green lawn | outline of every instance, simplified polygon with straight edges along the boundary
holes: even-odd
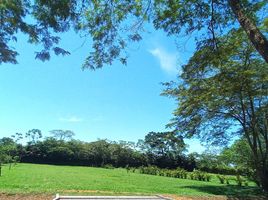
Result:
[[[205,182],[156,176],[139,174],[137,173],[128,173],[123,169],[108,169],[87,167],[65,166],[44,165],[30,164],[18,164],[9,171],[6,165],[3,170],[3,175],[0,179],[0,193],[54,193],[69,194],[81,192],[87,193],[116,194],[120,193],[125,194],[174,194],[182,196],[196,196],[219,195],[233,196],[248,195],[258,195],[262,193],[254,186],[244,187],[240,187],[233,185],[220,185],[217,180],[213,180],[210,182]]]

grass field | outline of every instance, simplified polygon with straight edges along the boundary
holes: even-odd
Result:
[[[63,166],[28,164],[18,164],[9,171],[6,165],[3,170],[3,175],[0,179],[0,193],[46,193],[51,194],[55,193],[68,194],[81,193],[85,194],[89,193],[93,194],[130,194],[174,194],[182,196],[208,196],[215,195],[236,196],[261,195],[260,191],[256,186],[240,187],[233,185],[225,185],[219,184],[218,180],[214,179],[210,182],[180,179],[132,173],[128,173],[123,169],[109,169],[86,167]]]

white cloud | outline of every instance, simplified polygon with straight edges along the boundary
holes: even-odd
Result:
[[[70,116],[72,117],[61,117],[60,116],[59,121],[65,122],[69,122],[73,123],[77,122],[81,122],[84,120],[80,118],[75,116]]]
[[[148,51],[153,55],[153,56],[157,58],[160,63],[161,68],[166,72],[170,74],[178,73],[178,71],[179,71],[177,67],[178,65],[178,55],[175,53],[170,53],[161,48],[156,48]]]

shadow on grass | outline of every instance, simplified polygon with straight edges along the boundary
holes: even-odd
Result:
[[[212,195],[222,195],[226,196],[228,200],[252,200],[250,199],[263,200],[268,199],[268,194],[263,192],[262,191],[261,189],[256,187],[246,186],[242,187],[233,185],[223,185],[217,186],[209,185],[205,185],[203,186],[185,186],[184,188],[194,189],[194,190],[208,193]]]

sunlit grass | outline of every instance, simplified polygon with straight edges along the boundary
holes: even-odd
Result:
[[[124,169],[108,169],[87,167],[67,166],[41,165],[35,164],[18,164],[9,171],[6,165],[3,170],[3,175],[0,179],[0,193],[62,193],[66,194],[75,193],[82,193],[119,194],[172,194],[192,196],[223,195],[239,195],[260,194],[260,190],[256,186],[240,187],[233,185],[228,186],[220,184],[218,180],[214,178],[211,182],[206,182],[193,180],[172,178],[134,173],[129,173]]]

